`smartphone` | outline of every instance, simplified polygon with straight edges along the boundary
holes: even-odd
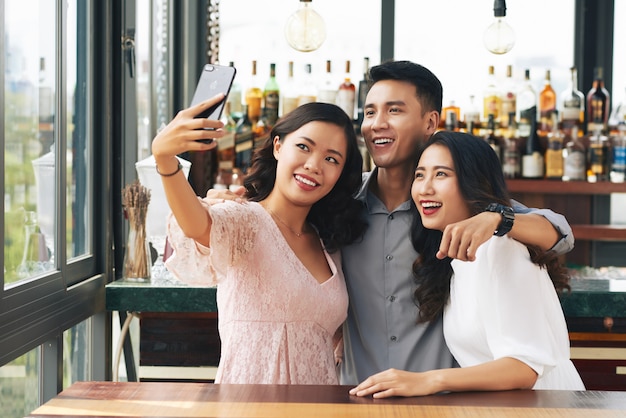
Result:
[[[191,104],[192,106],[204,101],[220,93],[224,93],[224,99],[194,117],[198,118],[206,118],[216,120],[220,120],[227,97],[235,77],[236,73],[235,67],[229,66],[224,66],[212,64],[206,64],[204,67],[196,88]],[[214,139],[205,139],[197,141],[205,143],[211,143]]]

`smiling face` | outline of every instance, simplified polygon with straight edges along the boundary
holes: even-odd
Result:
[[[369,90],[364,107],[364,118],[361,129],[367,148],[376,166],[383,168],[388,168],[400,165],[412,165],[415,160],[419,146],[434,133],[438,123],[438,115],[436,111],[425,112],[416,94],[416,87],[409,82],[396,80],[382,80],[375,83]]]
[[[465,201],[460,189],[454,162],[448,147],[434,143],[423,152],[417,166],[411,192],[412,197],[420,213],[425,228],[443,231],[447,225],[469,218],[471,213],[468,205]]]
[[[289,200],[296,204],[310,206],[326,195],[332,190],[340,176],[345,165],[347,153],[347,140],[343,128],[331,123],[318,121],[313,121],[286,135],[281,142],[277,136],[274,140],[274,155],[277,161],[275,189],[279,190]]]

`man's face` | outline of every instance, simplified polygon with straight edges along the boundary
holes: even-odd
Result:
[[[402,165],[414,166],[419,145],[432,135],[437,127],[439,118],[436,111],[425,112],[417,98],[415,86],[408,82],[395,80],[384,80],[375,83],[368,92],[364,108],[364,118],[361,129],[367,148],[376,166],[383,168],[389,168]]]

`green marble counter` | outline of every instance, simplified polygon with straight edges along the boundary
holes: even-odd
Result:
[[[118,280],[106,285],[106,308],[111,311],[150,312],[217,312],[216,295],[216,287],[193,287],[171,280],[160,282],[145,283],[125,280]],[[572,292],[560,295],[564,312],[567,317],[626,317],[626,279],[591,279],[575,278],[571,280]]]
[[[199,287],[189,286],[172,280],[164,281],[141,282],[126,280],[117,280],[106,285],[106,309],[112,311],[145,312],[217,312],[216,287]]]

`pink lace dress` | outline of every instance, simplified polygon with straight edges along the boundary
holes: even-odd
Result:
[[[322,285],[312,276],[292,251],[274,221],[259,203],[252,202],[242,204],[228,201],[208,207],[213,220],[210,248],[206,248],[185,236],[172,215],[168,219],[168,236],[175,253],[167,260],[167,268],[180,280],[189,284],[217,286],[217,299],[221,344],[221,356],[215,383],[262,384],[338,384],[334,351],[334,335],[347,316],[348,298],[339,253],[325,255],[333,275]]]

